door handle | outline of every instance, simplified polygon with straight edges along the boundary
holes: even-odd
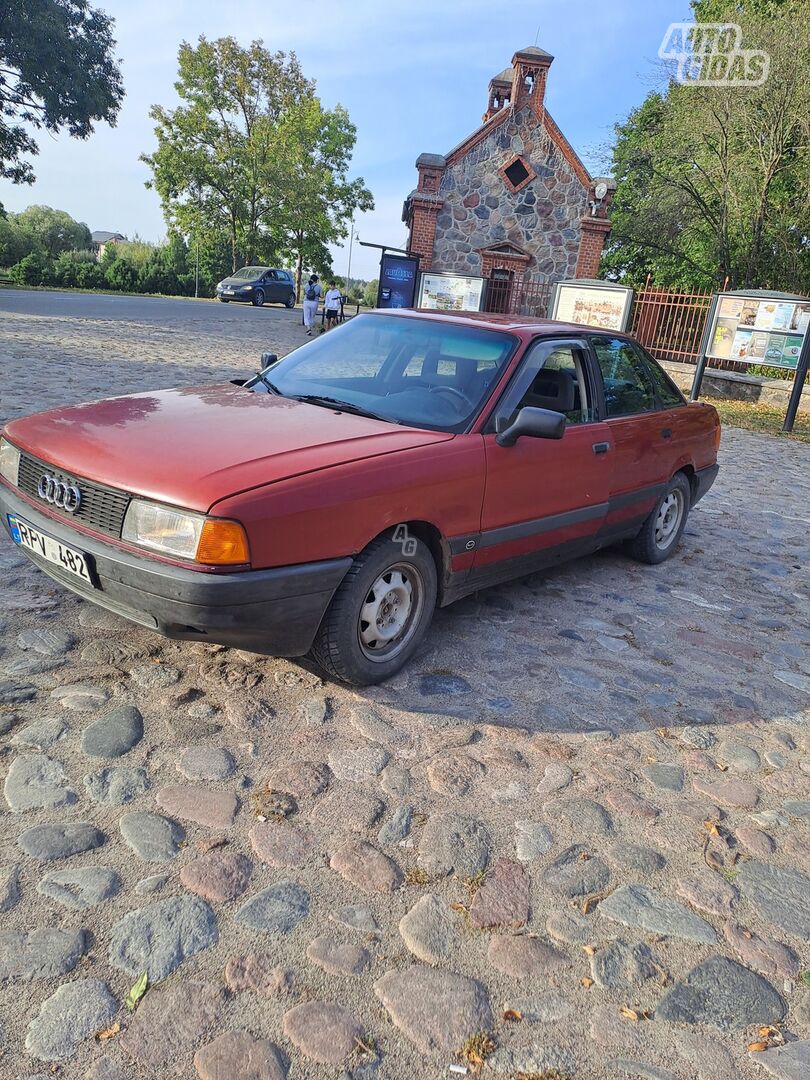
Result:
[[[607,442],[602,442],[598,443],[594,443],[592,446],[593,453],[598,455],[603,454],[608,452],[610,448],[610,444]]]
[[[661,434],[664,439],[668,439],[672,437],[672,428],[665,428],[661,430]]]

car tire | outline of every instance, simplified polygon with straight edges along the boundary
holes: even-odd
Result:
[[[290,293],[285,301],[285,307],[288,309],[292,309],[295,305],[295,297],[293,293]]]
[[[252,300],[253,305],[259,307],[263,306],[265,302],[265,295],[262,289],[257,289],[254,294]]]
[[[686,524],[691,503],[692,490],[688,478],[680,471],[673,478],[647,518],[638,534],[629,544],[629,552],[633,558],[652,565],[659,564],[672,556],[679,544]]]
[[[372,685],[390,678],[404,666],[420,644],[432,619],[437,595],[437,576],[435,563],[427,546],[415,537],[408,537],[405,542],[395,541],[392,531],[373,540],[357,557],[338,588],[324,617],[311,650],[311,657],[333,678],[354,685]]]
[[[229,303],[229,299],[221,296],[218,299],[223,303]]]

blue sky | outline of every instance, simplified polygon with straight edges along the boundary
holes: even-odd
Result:
[[[180,41],[231,34],[242,42],[261,37],[270,49],[295,50],[325,105],[344,104],[359,131],[352,172],[363,177],[374,195],[377,208],[356,223],[360,239],[399,246],[406,238],[400,218],[403,199],[416,183],[415,159],[422,151],[446,152],[478,126],[485,107],[488,79],[508,65],[515,50],[535,43],[554,55],[546,98],[550,112],[592,172],[600,170],[599,150],[610,140],[613,124],[640,102],[656,81],[658,47],[669,23],[689,18],[688,0],[616,0],[600,5],[588,0],[466,0],[441,4],[431,0],[411,0],[401,4],[354,0],[348,4],[275,0],[247,4],[205,0],[92,0],[114,17],[127,95],[116,129],[101,126],[86,143],[40,133],[35,186],[15,187],[0,181],[0,201],[12,212],[36,202],[64,209],[93,229],[109,229],[155,241],[166,232],[157,195],[143,187],[149,171],[137,158],[155,147],[149,105],[175,103],[176,54]],[[376,277],[378,253],[354,245],[351,276]],[[335,252],[335,270],[345,275],[348,251]]]

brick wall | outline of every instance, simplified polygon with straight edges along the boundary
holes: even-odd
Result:
[[[579,251],[574,276],[578,278],[597,278],[604,244],[607,234],[610,230],[610,223],[606,220],[598,218],[585,218],[581,223],[581,236],[579,246]]]

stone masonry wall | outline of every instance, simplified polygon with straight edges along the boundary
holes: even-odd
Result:
[[[440,191],[445,204],[438,215],[432,268],[437,271],[471,274],[481,274],[481,258],[476,249],[508,240],[536,257],[525,275],[530,280],[554,280],[575,275],[580,237],[579,221],[587,211],[587,192],[562,154],[528,107],[495,128],[492,133],[456,163],[445,168]],[[537,177],[516,193],[497,171],[510,163],[517,154],[532,165]]]

